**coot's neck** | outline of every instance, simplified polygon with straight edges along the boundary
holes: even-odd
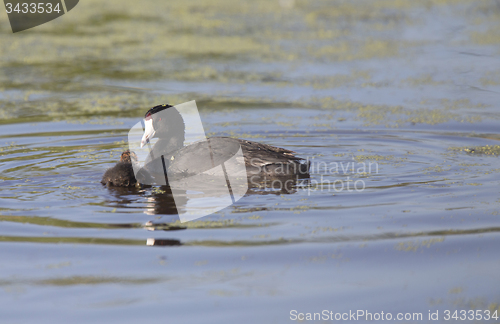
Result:
[[[158,136],[159,138],[157,142],[155,143],[154,147],[155,151],[157,149],[161,150],[162,155],[167,155],[183,147],[185,138],[184,134],[171,134],[167,133],[163,136]]]

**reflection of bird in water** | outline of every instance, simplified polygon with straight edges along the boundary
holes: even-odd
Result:
[[[182,117],[175,107],[168,105],[159,105],[149,109],[145,116],[145,130],[141,143],[141,147],[149,143],[154,138],[158,139],[151,149],[144,168],[138,172],[137,177],[141,183],[149,181],[148,175],[164,175],[163,171],[168,169],[169,175],[187,176],[208,170],[211,164],[200,158],[200,152],[210,152],[212,159],[212,165],[214,159],[220,163],[232,157],[241,146],[244,158],[237,163],[244,164],[244,168],[239,168],[246,174],[236,174],[236,176],[246,176],[250,185],[254,186],[275,179],[283,180],[309,178],[309,162],[304,163],[302,158],[296,156],[294,151],[289,150],[251,141],[226,137],[213,137],[205,141],[195,143],[184,147],[185,133],[185,125]],[[134,186],[137,182],[132,166],[137,157],[133,152],[126,151],[122,154],[122,158],[118,164],[106,172],[101,182],[108,185],[119,186]],[[157,114],[167,109],[166,113]],[[161,156],[163,165],[158,160]]]
[[[108,186],[113,186],[124,187],[135,186],[137,182],[135,177],[132,163],[134,163],[137,161],[137,157],[134,152],[127,151],[122,152],[120,160],[114,167],[108,169],[103,176],[101,183]]]

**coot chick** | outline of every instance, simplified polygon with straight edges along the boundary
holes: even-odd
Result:
[[[101,183],[108,186],[129,187],[135,186],[138,183],[135,177],[132,163],[134,163],[137,161],[137,157],[134,152],[127,151],[122,152],[120,160],[114,167],[108,169],[103,176]]]

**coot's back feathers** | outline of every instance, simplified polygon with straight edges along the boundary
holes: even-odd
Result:
[[[216,175],[221,171],[215,167],[223,163],[233,177],[247,177],[250,183],[260,182],[280,178],[305,178],[309,176],[309,162],[304,163],[303,159],[294,155],[293,151],[251,141],[226,137],[212,137],[204,141],[197,142],[184,147],[165,157],[166,159],[169,176],[189,177],[199,174],[209,174]],[[243,153],[241,157],[236,155],[240,147]]]
[[[272,146],[270,145],[260,143],[246,140],[238,139],[240,145],[243,151],[245,158],[245,162],[246,166],[264,165],[268,164],[281,163],[298,162],[304,159],[294,155],[296,152],[289,150]]]

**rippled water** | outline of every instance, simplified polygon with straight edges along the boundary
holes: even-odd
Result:
[[[500,310],[499,278],[500,136],[500,32],[500,4],[496,1],[284,1],[251,3],[226,1],[167,3],[152,1],[145,3],[88,0],[54,22],[12,35],[6,15],[0,21],[0,247],[3,260],[0,264],[0,311],[3,323],[86,322],[90,320],[112,322],[211,322],[278,323],[290,321],[290,311],[309,313],[327,310],[339,313],[353,311],[422,313],[425,323],[429,312],[452,310]],[[99,184],[104,171],[115,163],[126,146],[127,133],[153,104],[176,104],[196,99],[207,134],[244,138],[294,150],[312,162],[311,180],[299,184],[291,191],[253,189],[233,206],[196,221],[182,224],[160,188],[130,189],[108,188]],[[163,246],[146,246],[153,239]]]

